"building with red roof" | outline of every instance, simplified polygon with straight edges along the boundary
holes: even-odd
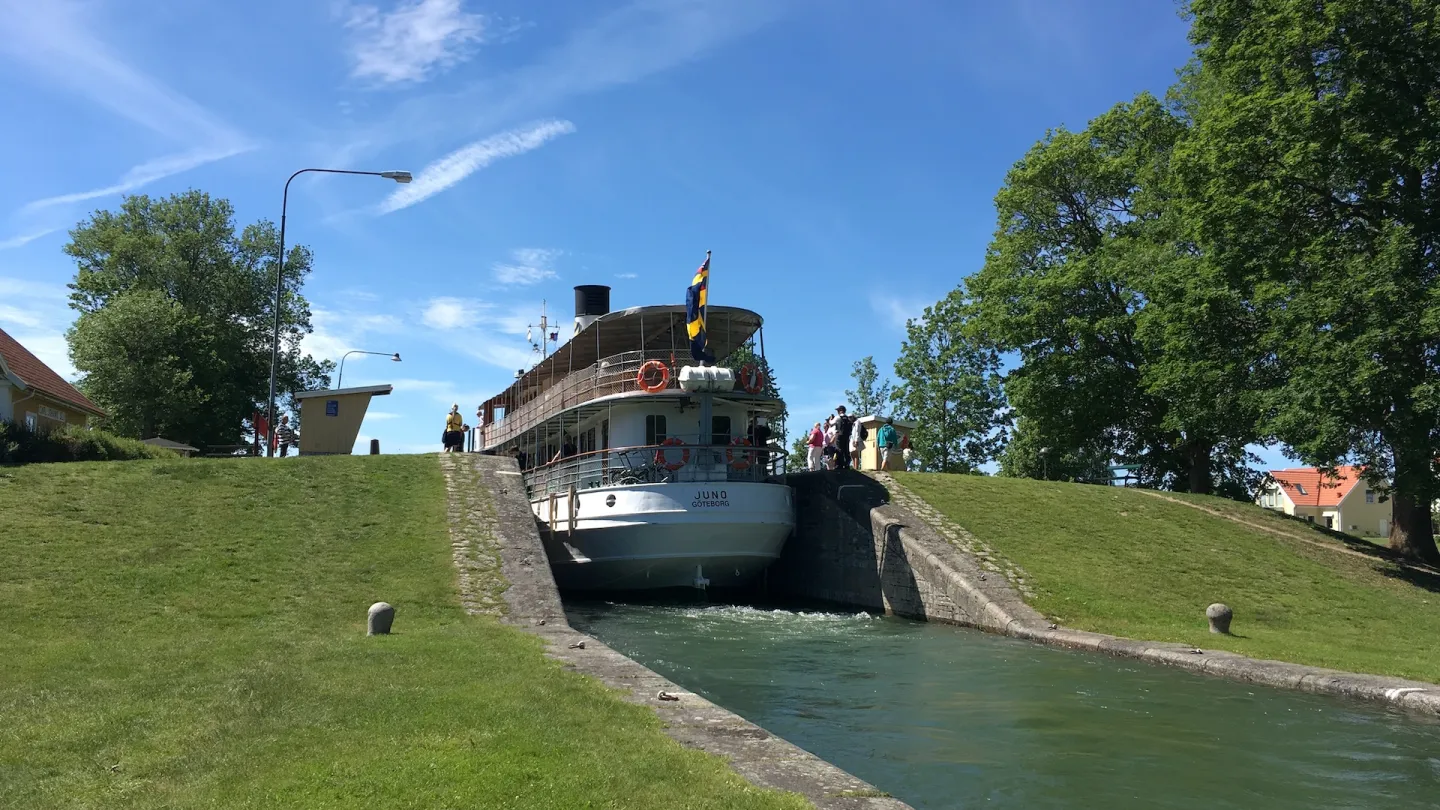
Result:
[[[25,424],[36,429],[54,428],[66,424],[86,425],[91,417],[104,416],[104,412],[78,390],[3,330],[0,330],[0,420]]]
[[[1296,516],[1332,529],[1357,534],[1388,535],[1392,511],[1391,503],[1362,479],[1362,467],[1342,466],[1332,475],[1327,476],[1315,467],[1294,468],[1269,471],[1254,500],[1260,506]]]

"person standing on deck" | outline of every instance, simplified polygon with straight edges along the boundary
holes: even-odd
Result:
[[[821,423],[816,422],[811,430],[807,445],[807,470],[812,471],[818,471],[822,468],[823,458],[823,451],[825,444],[825,433]]]
[[[747,438],[755,449],[757,464],[763,468],[768,467],[769,459],[768,445],[773,431],[768,427],[765,417],[755,417],[750,424]]]
[[[890,470],[890,460],[892,456],[899,448],[898,432],[894,427],[892,418],[887,418],[885,423],[877,432],[877,442],[880,453],[880,470]]]
[[[836,434],[835,443],[837,449],[835,469],[851,469],[850,443],[853,429],[853,420],[846,414],[846,406],[842,405],[836,408],[835,430]]]

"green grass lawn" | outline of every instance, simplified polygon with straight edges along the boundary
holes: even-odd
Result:
[[[1383,557],[1341,553],[1348,546],[1317,530],[1255,507],[1215,498],[1183,495],[1182,499],[1287,533],[1284,537],[1130,489],[992,477],[930,474],[895,474],[898,482],[1026,570],[1037,593],[1032,606],[1065,626],[1138,639],[1178,642],[1312,665],[1440,682],[1440,577],[1403,570]],[[1208,634],[1203,612],[1207,604],[1224,601],[1235,610],[1234,638]]]
[[[684,748],[666,737],[655,714],[544,657],[540,641],[487,617],[469,617],[460,609],[445,522],[443,477],[435,455],[257,460],[191,460],[57,464],[0,470],[0,806],[32,808],[203,807],[406,808],[772,808],[809,806],[798,797],[760,791],[739,779],[721,760]],[[398,607],[394,636],[366,638],[364,612],[377,599]]]

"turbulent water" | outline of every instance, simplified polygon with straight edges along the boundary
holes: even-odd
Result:
[[[1440,808],[1440,723],[1366,704],[1224,681],[1105,656],[1072,652],[946,626],[859,614],[727,606],[645,605],[589,602],[566,604],[573,625],[692,690],[920,808],[1275,808]]]

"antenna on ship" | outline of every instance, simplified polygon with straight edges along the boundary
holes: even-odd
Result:
[[[553,323],[548,320],[548,302],[542,299],[542,315],[538,324],[531,324],[527,326],[527,341],[531,343],[533,351],[539,354],[542,359],[548,355],[549,344],[554,343],[558,344],[558,331],[552,331]],[[534,339],[533,331],[537,327],[540,331],[540,338],[538,342]]]

